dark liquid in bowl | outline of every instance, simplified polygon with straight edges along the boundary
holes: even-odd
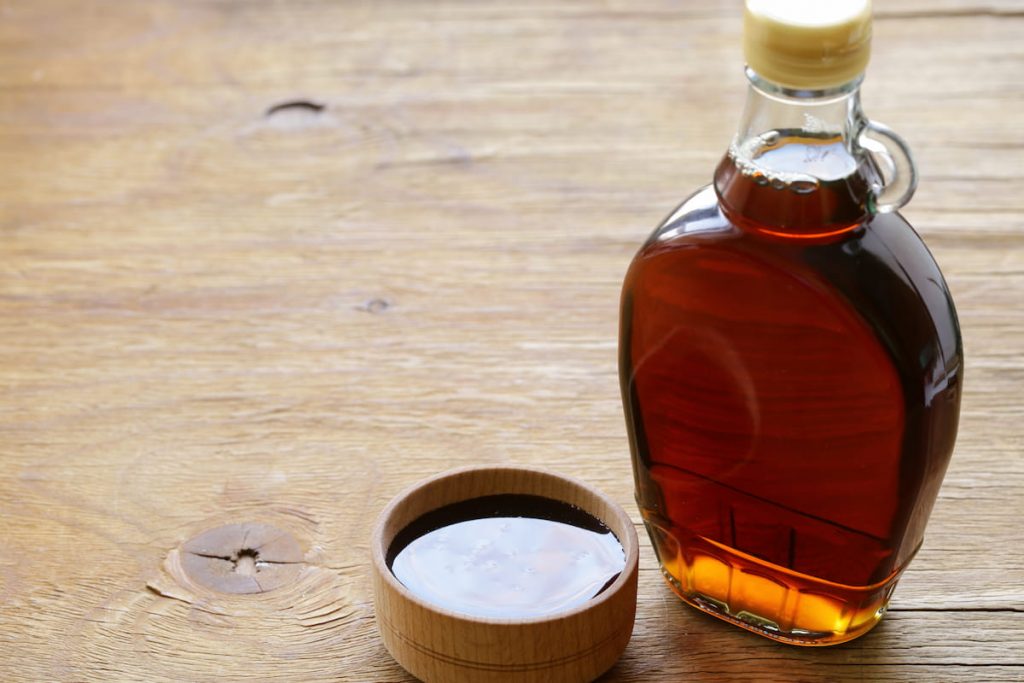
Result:
[[[421,516],[397,535],[387,553],[387,564],[397,579],[418,597],[451,611],[491,618],[538,618],[568,610],[594,598],[616,579],[626,565],[623,548],[612,532],[594,516],[568,503],[534,495],[512,494],[480,497],[447,506]]]

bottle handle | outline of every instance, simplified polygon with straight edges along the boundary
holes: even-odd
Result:
[[[888,213],[896,211],[910,201],[917,187],[918,177],[913,157],[906,142],[891,129],[883,124],[872,121],[867,121],[858,137],[858,143],[866,152],[875,172],[876,179],[873,183],[872,213]]]

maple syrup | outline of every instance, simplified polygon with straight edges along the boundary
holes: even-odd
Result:
[[[751,71],[752,89],[741,133],[714,173],[714,182],[687,199],[654,233],[634,258],[623,287],[620,338],[620,376],[640,509],[668,583],[683,600],[707,612],[777,640],[800,644],[834,644],[865,633],[881,619],[900,575],[918,549],[956,438],[963,367],[962,348],[955,308],[937,264],[910,225],[890,206],[880,206],[889,177],[863,137],[873,129],[860,113],[856,81],[835,89],[801,92],[775,87]],[[808,120],[805,128],[759,125]]]
[[[576,607],[598,595],[619,576],[625,565],[625,552],[613,533],[599,519],[568,503],[534,495],[506,494],[475,498],[443,507],[419,518],[397,535],[385,559],[395,577],[418,597],[452,611],[480,617],[513,619],[546,617]]]

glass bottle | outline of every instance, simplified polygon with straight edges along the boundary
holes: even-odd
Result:
[[[864,634],[881,619],[900,575],[917,551],[956,439],[963,368],[962,346],[954,304],[938,266],[917,234],[897,211],[912,196],[917,178],[907,146],[890,130],[863,117],[858,91],[870,48],[870,3],[866,0],[798,1],[747,0],[744,39],[750,92],[737,135],[709,184],[688,198],[653,233],[634,258],[624,283],[621,307],[620,376],[639,506],[668,584],[688,604],[781,642],[811,645],[836,644]]]

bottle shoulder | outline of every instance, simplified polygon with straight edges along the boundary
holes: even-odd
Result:
[[[843,273],[842,281],[849,286],[861,274],[883,270],[890,272],[894,278],[916,289],[940,290],[948,296],[948,288],[937,263],[923,241],[907,220],[897,212],[874,215],[845,233],[810,240],[803,236],[789,237],[749,230],[733,222],[722,207],[714,185],[708,184],[691,194],[658,225],[637,253],[635,261],[641,261],[680,249],[734,252],[739,259],[762,258],[784,268],[819,270],[838,276]]]
[[[728,220],[722,210],[713,185],[708,184],[695,191],[680,204],[656,227],[643,246],[641,253],[650,248],[678,246],[693,241],[712,241],[734,235],[740,230]]]

